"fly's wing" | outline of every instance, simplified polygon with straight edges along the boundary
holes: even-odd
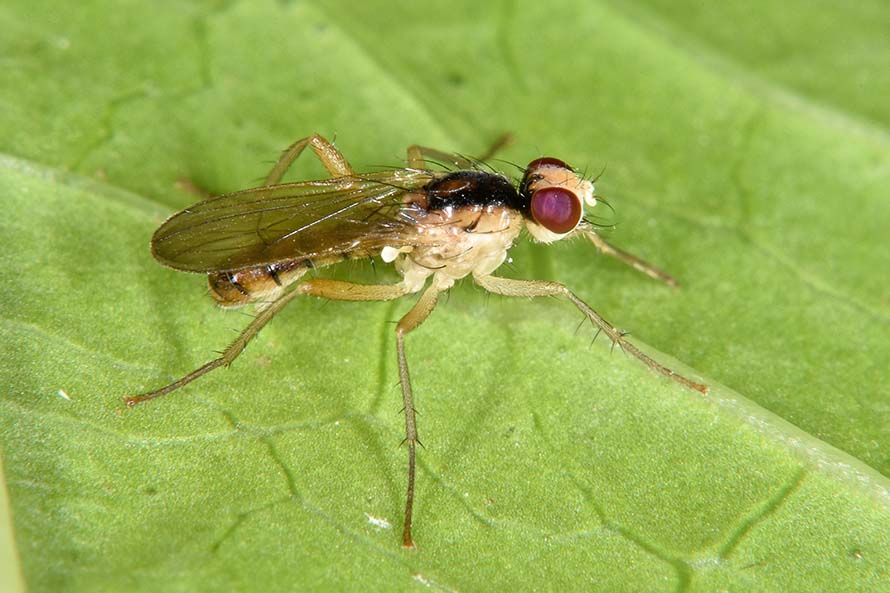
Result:
[[[201,202],[172,216],[154,234],[151,244],[153,256],[163,264],[179,270],[206,273],[266,265],[286,260],[323,258],[327,256],[362,257],[377,254],[385,246],[399,248],[411,244],[414,215],[418,207],[404,202],[405,194],[423,187],[437,176],[434,172],[410,169],[401,169],[326,180],[283,184],[252,189],[224,195]]]

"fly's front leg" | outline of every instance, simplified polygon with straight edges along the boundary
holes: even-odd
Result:
[[[407,167],[415,169],[423,169],[427,161],[455,167],[459,169],[471,169],[477,167],[479,163],[489,159],[512,140],[512,134],[505,133],[500,136],[484,154],[476,158],[468,157],[418,145],[411,145],[407,150]]]
[[[557,282],[517,280],[491,276],[474,276],[475,282],[490,292],[507,296],[524,297],[555,296],[565,296],[581,311],[602,331],[609,337],[613,344],[617,344],[626,352],[637,358],[653,370],[672,379],[688,388],[704,393],[708,392],[708,386],[693,381],[679,374],[651,358],[625,339],[623,333],[606,320],[565,286]]]
[[[403,532],[403,547],[414,548],[411,529],[412,523],[416,461],[416,444],[420,442],[417,433],[415,411],[413,403],[413,394],[404,345],[404,336],[419,326],[429,315],[436,305],[440,290],[432,283],[424,292],[413,308],[400,320],[396,328],[397,350],[400,383],[402,392],[405,417],[406,436],[404,441],[408,448],[408,480],[404,527]]]
[[[263,185],[267,186],[277,184],[307,146],[311,147],[315,154],[332,177],[337,177],[354,175],[352,168],[344,156],[326,139],[322,135],[314,134],[294,143],[285,150],[266,178]]]
[[[601,237],[591,230],[588,230],[583,233],[596,247],[602,253],[614,258],[655,279],[664,282],[670,286],[675,287],[679,285],[676,279],[664,271],[634,255],[615,247],[608,243]]]

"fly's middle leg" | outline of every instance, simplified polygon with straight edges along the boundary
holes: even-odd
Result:
[[[419,442],[413,400],[413,393],[404,345],[405,336],[420,325],[435,308],[440,290],[435,284],[431,284],[408,313],[404,315],[397,325],[396,332],[397,352],[400,384],[403,397],[403,409],[405,416],[405,437],[404,442],[408,450],[408,482],[406,496],[405,521],[403,531],[403,547],[414,547],[412,532],[412,523],[416,466],[416,446]],[[303,293],[336,300],[362,301],[379,300],[391,300],[407,294],[408,290],[403,284],[389,285],[363,285],[327,279],[312,279],[298,285],[297,290]]]
[[[408,483],[407,487],[405,517],[403,532],[403,546],[407,548],[413,548],[414,544],[411,531],[414,499],[414,487],[416,464],[416,446],[419,442],[416,424],[416,414],[413,402],[413,393],[404,345],[404,336],[418,327],[430,314],[436,305],[440,290],[435,284],[431,284],[424,292],[412,309],[400,320],[396,328],[397,350],[400,383],[402,392],[406,434],[404,442],[408,449]]]
[[[408,148],[406,161],[409,168],[420,169],[425,168],[425,163],[430,162],[460,169],[467,169],[478,168],[479,164],[490,158],[512,140],[512,134],[504,133],[479,157],[469,157],[464,155],[449,153],[435,149],[418,145],[412,145]]]

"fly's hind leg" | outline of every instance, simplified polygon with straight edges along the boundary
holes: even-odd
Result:
[[[313,134],[294,143],[285,150],[266,178],[263,185],[267,186],[279,183],[284,175],[307,146],[311,148],[327,171],[334,177],[350,176],[354,174],[352,168],[344,156],[334,146],[330,141],[318,134]]]
[[[299,288],[286,293],[261,308],[255,318],[223,352],[220,356],[179,379],[157,390],[138,395],[125,397],[124,402],[131,407],[139,403],[165,395],[182,387],[221,366],[228,366],[238,357],[253,337],[288,303],[296,296],[304,293]],[[266,178],[264,186],[277,184],[306,147],[310,146],[332,177],[352,175],[353,171],[344,156],[325,138],[317,134],[313,134],[296,142],[285,150]],[[191,184],[189,189],[196,191],[195,185]],[[372,298],[363,300],[381,300]]]
[[[435,149],[417,145],[410,146],[407,150],[407,167],[417,169],[423,169],[427,161],[461,169],[467,169],[478,168],[479,164],[489,159],[497,152],[512,141],[512,136],[509,132],[500,135],[483,155],[474,158],[458,154],[449,153]]]
[[[143,394],[125,397],[124,402],[130,407],[142,402],[165,395],[182,387],[221,366],[228,366],[236,359],[261,329],[299,293],[295,291],[291,291],[282,295],[260,311],[253,320],[223,352],[220,356],[179,379],[159,389]]]
[[[600,330],[607,335],[612,342],[642,362],[651,369],[689,388],[702,393],[707,393],[709,388],[705,385],[693,381],[679,374],[651,358],[625,339],[624,333],[619,330],[606,320],[564,285],[556,282],[518,280],[492,276],[474,276],[475,282],[490,292],[507,296],[522,297],[557,296],[563,296],[569,299]]]
[[[220,356],[179,379],[159,389],[143,394],[125,397],[124,402],[131,407],[139,403],[171,393],[221,366],[228,366],[243,352],[247,345],[271,319],[298,295],[310,294],[336,300],[353,300],[368,301],[391,300],[404,295],[409,291],[402,285],[360,285],[324,279],[313,279],[298,284],[296,288],[285,293],[261,309],[253,320],[223,352]]]
[[[277,185],[307,146],[311,147],[322,164],[332,177],[337,177],[354,175],[354,172],[345,157],[334,147],[332,143],[322,136],[317,134],[313,134],[294,143],[284,150],[278,160],[264,180],[263,186]],[[214,194],[201,187],[188,178],[180,178],[176,184],[178,188],[202,200],[211,198]]]

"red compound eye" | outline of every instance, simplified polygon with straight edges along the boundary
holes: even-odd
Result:
[[[535,221],[553,233],[564,234],[574,229],[580,221],[582,214],[582,207],[580,199],[572,192],[563,188],[549,187],[535,191],[531,200],[531,214]]]
[[[563,161],[552,157],[544,157],[531,161],[528,165],[526,169],[528,171],[546,166],[565,168],[572,172],[573,168]]]

